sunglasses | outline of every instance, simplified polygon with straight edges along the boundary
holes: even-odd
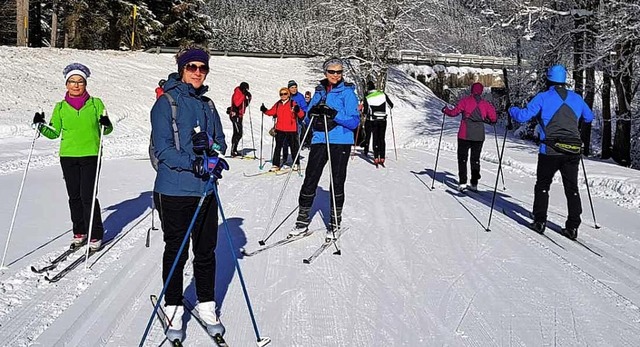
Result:
[[[85,85],[85,81],[83,80],[77,80],[79,81],[73,80],[69,80],[68,79],[67,84],[81,85]]]
[[[328,74],[337,75],[341,75],[343,74],[343,70],[326,70],[327,75]]]
[[[288,93],[281,93],[278,95],[283,96],[287,96],[290,94]]]
[[[195,73],[198,69],[201,73],[205,74],[208,74],[209,70],[209,66],[205,65],[200,66],[193,64],[188,64],[185,66],[185,70],[187,70],[188,72]]]

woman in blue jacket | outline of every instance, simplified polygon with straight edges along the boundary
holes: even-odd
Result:
[[[327,238],[330,240],[336,237],[336,232],[340,226],[343,206],[345,197],[344,192],[344,186],[351,147],[354,143],[354,130],[358,127],[360,120],[359,113],[357,109],[358,101],[354,85],[343,80],[343,60],[333,57],[324,62],[323,69],[326,78],[320,81],[308,106],[307,116],[304,122],[310,125],[313,131],[309,156],[305,177],[299,196],[299,211],[295,228],[290,232],[290,236],[297,236],[306,232],[310,221],[310,213],[317,187],[325,165],[329,160],[331,176],[331,216],[330,227],[327,231]]]
[[[192,48],[180,52],[177,57],[178,72],[170,75],[163,87],[164,92],[151,109],[152,139],[154,154],[158,161],[154,190],[154,200],[160,216],[165,244],[163,259],[163,282],[166,280],[210,176],[221,177],[221,170],[229,168],[224,159],[218,159],[216,151],[224,153],[227,147],[219,115],[213,103],[204,95],[209,88],[203,85],[209,71],[209,54],[203,50]],[[217,317],[214,296],[216,264],[215,257],[218,223],[217,204],[210,184],[191,234],[194,257],[193,266],[199,315],[207,325],[210,334],[224,333],[224,328]],[[165,300],[165,311],[172,321],[166,333],[170,341],[183,339],[182,323],[183,305],[183,270],[189,254],[188,247],[181,254],[176,269],[167,286]]]

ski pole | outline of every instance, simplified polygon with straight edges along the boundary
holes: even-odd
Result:
[[[485,230],[487,232],[491,231],[490,229],[490,225],[495,202],[496,199],[497,189],[499,179],[499,175],[496,175],[496,180],[494,188],[489,218],[487,226]],[[506,128],[503,140],[501,152],[499,154],[499,162],[498,171],[500,172],[502,168],[501,167],[502,159],[504,152],[508,128]]]
[[[496,126],[494,123],[493,127],[494,129],[495,141],[496,145],[496,149],[499,155],[500,155],[499,150],[497,132]],[[499,174],[501,175],[503,187],[503,190],[506,190],[506,186],[505,184],[503,170],[499,170]],[[503,160],[501,159],[503,158],[499,157],[499,161]]]
[[[393,115],[392,109],[389,109],[390,115],[390,119],[392,130],[392,135],[394,147],[396,161],[398,161],[397,148],[395,137],[394,125],[393,120],[392,113]],[[434,174],[435,176],[435,172],[434,170]]]
[[[261,246],[265,245],[267,241],[284,222],[280,223],[270,234],[265,237],[265,235],[268,231],[275,217],[275,215],[280,205],[293,170],[291,170],[287,175],[287,177],[280,192],[269,220],[262,239],[258,241]],[[305,134],[303,138],[303,143],[311,131],[311,125],[306,130]],[[299,147],[294,159],[294,164],[298,159],[301,152],[301,147]],[[290,217],[293,211],[285,218],[285,221]],[[299,172],[301,172],[301,168],[299,166]]]
[[[434,189],[434,185],[436,176],[437,167],[439,155],[440,147],[443,134],[445,120],[446,114],[443,113],[443,115],[441,129],[438,145],[436,158],[435,165],[433,173],[433,177],[431,189]]]
[[[169,283],[174,273],[182,253],[193,229],[195,222],[207,195],[208,190],[213,181],[213,175],[211,175],[205,186],[195,211],[177,254],[174,260],[171,268],[164,283],[156,304],[150,317],[138,347],[142,347],[150,331],[151,326],[165,294]]]
[[[351,154],[352,160],[354,156],[355,158],[356,152],[356,148],[358,144],[358,139],[362,123],[363,122],[361,121],[356,129],[355,140],[353,147],[353,149]],[[362,120],[362,116],[359,118]]]
[[[217,185],[213,184],[213,189],[223,223],[223,224],[231,252],[231,256],[233,257],[235,265],[243,292],[256,337],[257,346],[261,347],[266,345],[272,341],[269,337],[261,337],[258,328],[252,307],[246,286],[244,279],[238,260],[229,229],[227,220],[225,216],[221,201],[219,195]]]
[[[252,121],[251,113],[250,108],[248,108],[249,114],[250,127],[252,142],[252,147],[254,155],[254,160],[257,159],[256,154],[255,141],[253,132]]]
[[[0,269],[6,268],[4,265],[10,240],[14,226],[15,221],[23,189],[34,148],[36,139],[39,137],[39,125],[36,124],[35,127],[36,127],[28,156],[27,161],[21,182],[13,213],[3,254],[2,260],[0,263]]]
[[[261,122],[260,129],[261,127],[260,138],[260,157],[259,170],[262,170],[264,166],[262,160],[263,162],[263,128],[264,116],[264,112],[261,112]]]
[[[152,199],[151,197],[152,202],[151,209],[152,207],[151,216],[151,222],[152,220],[151,226],[147,231],[146,239],[145,243],[145,247],[148,248],[150,247],[150,233],[152,230],[154,231],[159,229],[155,227],[155,220],[154,213],[156,208],[154,199],[152,193]]]
[[[331,225],[332,232],[334,240],[336,237],[336,230],[338,227],[338,221],[337,208],[335,194],[335,189],[332,164],[330,149],[330,144],[328,131],[327,118],[325,113],[323,116],[324,118],[325,136],[329,167],[330,188],[333,208],[334,218],[334,225]],[[332,242],[336,250],[333,254],[340,255],[341,251],[338,247],[337,242]]]
[[[600,226],[597,222],[595,212],[590,191],[586,170],[584,163],[582,153],[580,158],[583,170],[585,181],[585,183],[587,190],[589,200],[593,218],[594,222],[594,228],[599,230]]]
[[[90,215],[89,228],[87,238],[87,244],[90,244],[91,240],[93,223],[95,218],[94,219],[95,207],[95,203],[97,199],[97,191],[99,179],[100,170],[101,162],[101,158],[103,143],[104,132],[105,126],[100,126],[100,133],[99,146],[97,158],[97,162],[96,171],[92,196],[92,202],[90,211]],[[85,255],[85,270],[88,270],[88,260],[90,247],[87,247]]]
[[[271,136],[271,152],[272,156],[270,162],[273,163],[274,154],[274,150],[275,136]],[[273,119],[273,123],[272,130],[275,126],[275,123],[276,121],[274,117]]]

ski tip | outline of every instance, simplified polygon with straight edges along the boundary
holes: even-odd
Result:
[[[306,264],[310,264],[310,261],[307,259],[303,259],[303,263]]]
[[[341,250],[338,250],[333,253],[335,255],[341,255]]]
[[[491,229],[490,228],[486,228],[485,231],[487,232],[491,232]]]
[[[2,266],[1,265],[0,270],[5,271],[3,270],[7,270],[10,268],[7,266]]]
[[[594,227],[595,229],[599,229],[602,227],[597,223],[595,223]]]
[[[268,337],[262,337],[256,342],[258,347],[262,347],[265,346],[271,342],[271,339]]]
[[[263,240],[261,240],[257,242],[260,244],[258,245],[262,246],[266,245],[265,241]]]

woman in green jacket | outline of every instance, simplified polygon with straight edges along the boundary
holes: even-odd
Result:
[[[45,126],[45,118],[44,113],[36,113],[33,120],[42,135],[50,139],[61,137],[59,156],[69,200],[69,204],[74,236],[71,247],[79,247],[86,243],[89,226],[95,180],[97,172],[98,154],[100,143],[100,127],[104,126],[104,135],[112,133],[113,127],[106,113],[103,102],[98,98],[92,97],[86,92],[87,79],[90,75],[90,71],[85,65],[74,63],[67,66],[63,71],[67,92],[64,99],[56,104],[49,124]],[[101,247],[104,230],[100,213],[100,206],[96,197],[91,236],[89,247],[95,251]]]

